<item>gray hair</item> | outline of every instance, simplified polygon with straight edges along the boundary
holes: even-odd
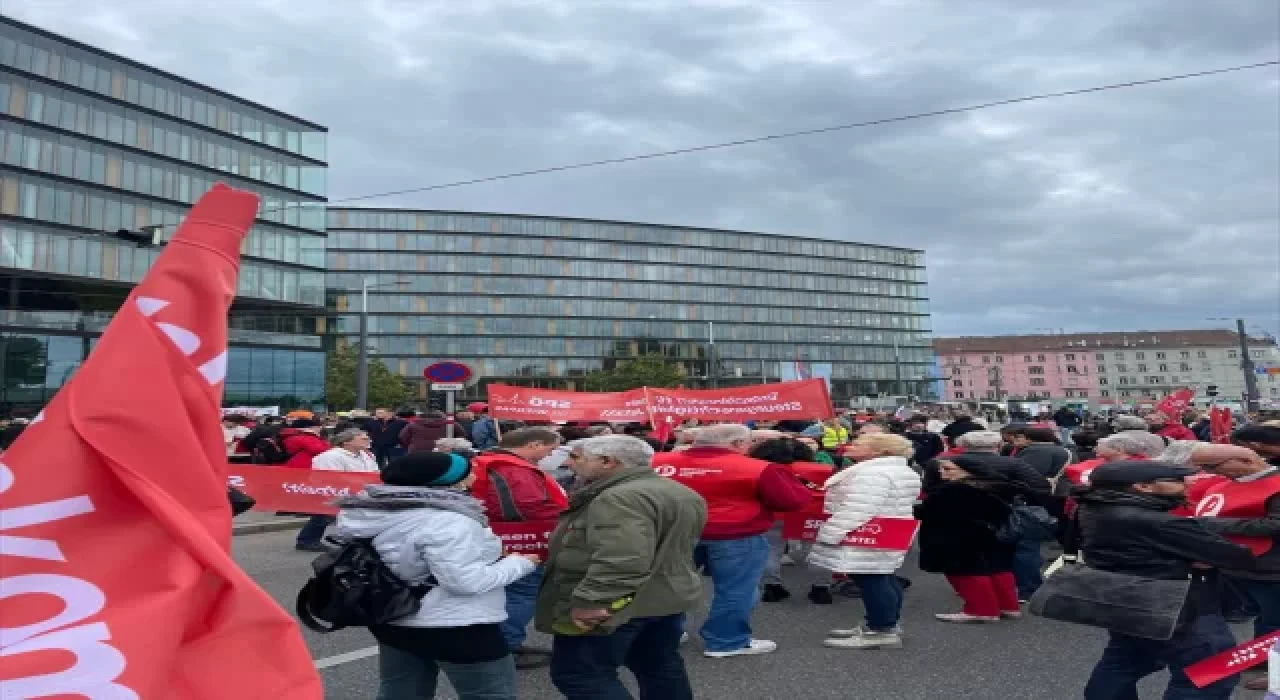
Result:
[[[609,457],[618,461],[624,468],[650,465],[654,452],[653,448],[647,443],[641,439],[626,435],[605,435],[583,439],[574,442],[573,449],[579,451],[585,456],[598,456]]]
[[[1170,442],[1158,458],[1159,461],[1173,463],[1185,466],[1190,465],[1192,456],[1199,446],[1207,444],[1197,441],[1175,440]]]
[[[586,433],[588,437],[600,437],[614,434],[612,427],[607,425],[597,425],[595,426],[591,426],[586,429]]]
[[[1114,428],[1118,431],[1147,431],[1150,427],[1146,420],[1140,417],[1131,415],[1119,415],[1113,420]]]
[[[997,452],[1003,442],[1002,435],[997,431],[969,431],[956,439],[957,446],[976,451],[985,452]]]
[[[694,438],[693,445],[698,446],[726,446],[736,441],[743,440],[749,440],[751,436],[751,430],[744,425],[738,424],[720,424],[700,428]]]
[[[1102,438],[1098,442],[1098,446],[1124,453],[1128,455],[1141,456],[1153,458],[1165,451],[1166,447],[1163,438],[1147,431],[1127,430]]]
[[[335,446],[341,446],[355,439],[366,432],[362,429],[358,428],[350,428],[337,433],[331,438],[331,444]]]
[[[473,445],[469,440],[462,438],[450,438],[449,437],[436,439],[435,445],[436,451],[473,450]]]

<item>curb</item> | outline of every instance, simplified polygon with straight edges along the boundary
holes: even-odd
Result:
[[[274,520],[237,524],[233,524],[233,536],[265,533],[297,529],[308,522],[309,518],[282,518]]]

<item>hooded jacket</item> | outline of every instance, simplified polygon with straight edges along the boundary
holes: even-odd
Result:
[[[503,622],[506,618],[504,587],[534,571],[535,566],[527,557],[503,556],[503,542],[488,528],[482,505],[464,492],[448,489],[402,487],[377,484],[367,486],[359,496],[340,499],[336,535],[341,538],[370,538],[384,564],[409,584],[419,584],[434,575],[437,584],[422,600],[421,609],[413,616],[395,621],[396,626],[443,628]]]
[[[1013,456],[1024,462],[1041,475],[1047,478],[1056,478],[1067,465],[1071,463],[1073,456],[1067,448],[1054,443],[1039,443],[1033,442],[1017,449]]]
[[[283,466],[294,468],[311,469],[313,457],[324,453],[330,449],[330,444],[323,438],[313,433],[293,428],[285,428],[278,433],[281,447],[289,457]]]

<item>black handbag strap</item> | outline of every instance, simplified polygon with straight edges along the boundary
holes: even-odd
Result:
[[[516,503],[512,492],[505,478],[494,470],[489,470],[489,476],[497,494],[503,522],[520,522],[525,520]]]
[[[312,615],[307,603],[316,579],[310,579],[298,592],[295,602],[295,613],[302,624],[308,628],[321,634],[328,634],[341,628],[337,626],[326,626]]]

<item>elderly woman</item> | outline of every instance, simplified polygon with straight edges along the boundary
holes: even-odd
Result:
[[[907,463],[914,450],[913,442],[900,436],[887,434],[870,434],[858,437],[847,450],[859,457],[857,467],[836,473],[827,480],[824,510],[831,516],[821,527],[808,560],[811,566],[850,576],[859,586],[866,614],[866,626],[833,630],[823,645],[835,648],[899,648],[902,644],[899,622],[904,593],[895,573],[904,563],[905,551],[845,546],[841,544],[850,533],[876,517],[911,518],[914,503],[920,494],[922,480]]]
[[[312,469],[323,471],[362,472],[378,472],[379,468],[376,459],[370,449],[370,437],[365,431],[358,429],[348,429],[337,434],[331,439],[332,448],[314,457],[312,461]]]
[[[936,613],[937,620],[955,623],[985,623],[1021,617],[1013,569],[1016,544],[1002,542],[996,538],[995,531],[1009,519],[1015,498],[1026,494],[1026,489],[1006,478],[985,460],[971,455],[962,454],[938,462],[942,481],[913,511],[921,523],[919,535],[920,568],[927,572],[943,574],[964,603],[961,613]]]
[[[1090,472],[1097,467],[1108,462],[1126,460],[1139,460],[1154,459],[1166,451],[1166,446],[1163,439],[1145,430],[1127,430],[1099,439],[1095,448],[1096,458],[1067,466],[1063,471],[1054,492],[1059,495],[1067,495],[1073,487],[1087,485]]]

